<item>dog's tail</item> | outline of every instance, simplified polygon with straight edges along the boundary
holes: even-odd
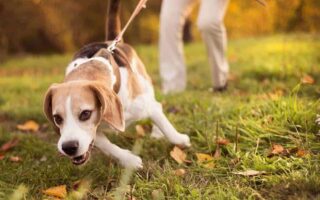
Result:
[[[108,7],[106,21],[106,41],[113,40],[115,39],[120,32],[121,30],[120,11],[120,1],[122,0],[109,0],[108,3]]]

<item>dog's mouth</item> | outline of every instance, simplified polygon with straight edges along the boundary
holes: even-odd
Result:
[[[80,156],[79,156],[72,158],[72,163],[76,165],[80,165],[83,164],[89,159],[90,153],[88,150],[86,153]]]
[[[75,157],[72,158],[72,163],[76,165],[81,165],[85,163],[85,162],[89,160],[90,155],[93,145],[93,141],[92,141],[87,152],[82,155]]]

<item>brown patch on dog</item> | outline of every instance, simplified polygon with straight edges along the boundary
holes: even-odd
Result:
[[[147,73],[145,68],[142,62],[135,51],[134,50],[130,45],[123,43],[119,43],[115,51],[115,58],[119,65],[122,65],[126,67],[128,71],[128,85],[127,85],[129,92],[129,97],[133,99],[142,93],[142,90],[141,85],[139,81],[138,74],[142,76],[144,78],[151,83],[151,79]]]
[[[111,73],[106,67],[103,63],[95,60],[91,60],[80,65],[75,69],[73,70],[65,77],[64,82],[77,81],[83,80],[84,81],[97,81],[97,80],[101,81],[105,83],[109,83],[111,84],[107,86],[111,86],[112,81],[111,80],[112,75]]]
[[[129,97],[132,99],[135,99],[138,95],[142,94],[142,89],[139,82],[138,78],[133,72],[129,72],[128,75],[128,81],[127,85],[129,93]]]
[[[147,72],[143,63],[139,57],[134,49],[129,45],[125,43],[119,43],[115,51],[115,55],[114,56],[119,65],[125,66],[131,70],[132,72],[132,67],[134,67],[136,68],[138,73],[141,75],[147,80],[151,82],[151,80]],[[110,44],[110,42],[107,43]]]

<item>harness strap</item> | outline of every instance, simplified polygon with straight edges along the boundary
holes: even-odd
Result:
[[[113,87],[114,92],[117,94],[119,93],[121,85],[121,79],[119,67],[115,60],[114,60],[113,56],[109,56],[112,58],[109,58],[110,64],[111,64],[113,68],[113,72],[116,77],[116,81]]]

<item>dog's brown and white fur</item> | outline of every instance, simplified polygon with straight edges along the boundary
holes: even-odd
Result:
[[[101,121],[107,122],[105,123],[115,130],[123,132],[127,126],[136,121],[147,118],[151,119],[153,123],[152,137],[159,138],[164,135],[171,143],[184,146],[190,146],[190,141],[188,136],[180,133],[176,130],[163,113],[161,104],[156,101],[152,84],[150,79],[141,60],[133,49],[128,45],[123,43],[119,44],[112,55],[106,48],[109,43],[107,42],[87,46],[77,53],[74,60],[67,67],[64,82],[50,86],[45,96],[44,106],[44,110],[47,117],[52,123],[56,131],[61,135],[58,144],[58,148],[61,153],[71,158],[74,164],[83,164],[88,160],[92,145],[96,146],[104,153],[118,159],[124,167],[135,168],[142,168],[142,159],[128,150],[123,149],[110,142],[105,135],[101,133],[97,133],[97,129]]]

